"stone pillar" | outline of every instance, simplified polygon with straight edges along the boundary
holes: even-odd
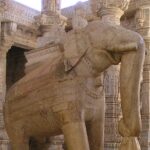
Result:
[[[72,22],[72,26],[74,30],[78,30],[83,28],[87,26],[88,24],[88,22],[86,18],[86,10],[85,10],[83,2],[79,2],[74,6],[75,8],[75,10],[73,14]]]
[[[3,105],[5,100],[6,88],[6,56],[7,52],[10,47],[11,46],[0,46],[0,150],[8,150],[9,144],[9,140],[5,130],[4,120],[3,113]]]
[[[119,136],[118,129],[118,124],[120,112],[119,94],[119,77],[120,67],[119,65],[117,66],[113,66],[108,69],[105,73],[105,82],[106,102],[106,108],[105,127],[105,150],[115,150],[118,148],[120,141],[121,137]],[[116,25],[120,25],[120,19],[126,9],[128,8],[129,0],[100,0],[98,5],[96,6],[100,6],[99,11],[98,11],[102,21],[107,23]]]
[[[47,14],[47,15],[53,13],[59,13],[60,12],[61,2],[60,0],[42,0],[42,13]]]
[[[3,104],[5,100],[6,88],[6,55],[9,48],[10,48],[9,43],[10,42],[4,44],[3,41],[4,43],[4,38],[2,23],[2,15],[5,10],[7,10],[7,5],[8,7],[9,0],[1,0],[0,3],[0,150],[8,150],[9,146],[9,142],[8,137],[6,133],[5,128],[3,117]]]
[[[61,15],[59,9],[60,11],[60,0],[42,0],[42,13],[40,15],[35,17],[35,20],[38,27],[39,27],[40,35],[39,39],[37,43],[38,43],[37,47],[43,47],[48,44],[53,43],[55,43],[57,34],[61,30],[60,27],[63,28],[64,25],[66,20],[68,20],[63,16]],[[58,11],[55,11],[56,10]],[[55,31],[57,32],[54,32]],[[57,38],[58,40],[58,37]]]
[[[147,50],[146,58],[145,61],[143,73],[143,80],[141,88],[141,106],[142,124],[142,130],[140,138],[141,148],[143,150],[149,150],[150,148],[150,111],[150,1],[148,0],[146,4],[143,3],[147,1],[141,1],[141,5],[139,9],[136,14],[136,28],[137,32],[139,32],[143,37],[144,38]]]
[[[104,72],[105,77],[104,80],[106,100],[106,106],[105,123],[105,150],[115,150],[117,149],[120,142],[120,137],[118,131],[118,126],[119,116],[121,111],[119,99],[119,73],[120,67],[118,66],[113,66],[106,70],[105,74]]]
[[[1,47],[0,50],[0,149],[5,150],[7,150],[3,148],[7,146],[6,144],[6,140],[8,144],[8,138],[6,134],[4,125],[3,116],[3,103],[5,99],[6,85],[6,81],[5,83],[6,79],[6,50],[4,51]]]
[[[36,24],[40,27],[41,31],[41,34],[44,34],[45,32],[49,32],[51,28],[51,26],[59,21],[59,17],[57,12],[56,11],[56,1],[58,0],[44,0],[40,1],[42,2],[42,10],[40,15],[35,17]]]

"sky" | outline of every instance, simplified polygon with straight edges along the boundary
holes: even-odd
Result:
[[[41,10],[41,0],[14,0],[28,6],[37,10]],[[60,0],[63,1],[61,3],[61,5],[62,3],[61,8],[64,8],[75,4],[79,1],[83,1],[83,2],[88,0]]]

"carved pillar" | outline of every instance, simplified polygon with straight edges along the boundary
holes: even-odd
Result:
[[[60,11],[60,6],[61,8],[60,4],[61,6],[61,0],[42,0],[42,13],[48,14],[55,13],[59,13]]]
[[[4,42],[4,38],[2,23],[2,15],[5,10],[7,10],[7,8],[9,0],[1,0],[0,3],[0,150],[8,150],[9,145],[9,141],[6,133],[5,130],[4,122],[3,117],[3,102],[5,101],[6,85],[6,55],[7,51],[10,47],[9,45],[8,47],[9,43],[9,42],[6,44],[2,43]]]
[[[145,41],[147,50],[147,53],[144,66],[143,75],[143,80],[141,90],[141,103],[142,109],[141,107],[142,121],[142,130],[140,138],[141,145],[141,149],[144,150],[149,150],[150,148],[150,137],[149,139],[150,133],[150,4],[149,0],[145,1],[141,1],[141,5],[139,9],[136,14],[136,29],[143,37]],[[144,4],[145,3],[147,4]]]
[[[127,10],[130,0],[118,0],[120,1],[116,0],[100,0],[100,8],[99,12],[101,17],[102,17],[102,21],[107,22],[114,24],[120,25],[120,19],[122,15],[123,15],[125,10]]]
[[[42,33],[47,32],[50,30],[52,25],[57,24],[60,22],[60,0],[43,0],[41,1],[42,3],[42,11],[41,15],[35,17],[35,18],[37,25],[39,25],[42,30],[41,29]]]
[[[78,30],[83,28],[87,26],[88,24],[88,22],[86,18],[86,11],[84,7],[83,2],[79,2],[75,5],[75,9],[72,20],[72,26],[74,30]]]
[[[62,27],[64,26],[67,19],[63,16],[61,15],[59,9],[60,11],[60,0],[42,0],[42,13],[40,15],[35,17],[36,22],[37,26],[39,26],[40,35],[39,39],[37,43],[38,43],[38,47],[42,47],[50,43],[54,43],[54,39],[56,40],[55,36],[56,37],[57,36],[55,32],[54,34],[54,30],[56,30],[58,31],[60,26]],[[58,11],[55,11],[56,10]]]
[[[6,134],[5,129],[3,118],[3,103],[5,99],[6,85],[6,81],[5,83],[6,79],[6,49],[3,48],[5,47],[0,47],[0,149],[5,150],[7,150],[7,146],[9,142],[8,143],[8,138]]]
[[[6,58],[7,52],[11,47],[13,44],[13,38],[11,38],[15,35],[13,34],[16,30],[16,23],[8,22],[4,23],[1,24],[0,43],[0,150],[8,150],[9,144],[9,140],[5,130],[5,127],[3,117],[3,104],[5,100],[6,88]]]
[[[118,148],[120,141],[121,137],[119,136],[118,129],[118,124],[120,112],[119,93],[119,73],[120,67],[119,65],[117,66],[113,66],[108,69],[105,74],[105,82],[106,102],[106,108],[105,127],[105,149],[108,150],[115,150]],[[119,25],[120,25],[120,19],[126,9],[128,8],[129,0],[100,0],[97,6],[98,7],[100,7],[97,9],[102,21],[105,22],[112,24]]]

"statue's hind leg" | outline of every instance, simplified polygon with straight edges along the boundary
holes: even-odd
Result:
[[[123,136],[123,140],[121,146],[120,145],[120,150],[140,150],[140,147],[137,138],[139,135],[141,127],[140,107],[140,82],[142,74],[143,65],[145,52],[144,47],[144,45],[140,44],[139,43],[139,47],[136,51],[125,53],[123,55],[121,61],[121,73],[120,77],[121,103],[123,118],[120,120],[119,125],[119,131],[122,136]]]

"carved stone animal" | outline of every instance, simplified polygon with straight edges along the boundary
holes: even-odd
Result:
[[[104,138],[104,116],[105,110],[104,93],[102,87],[95,84],[95,79],[102,72],[110,66],[115,65],[121,62],[120,81],[121,101],[123,117],[119,123],[119,132],[124,137],[119,150],[141,150],[136,137],[139,135],[141,126],[139,93],[140,89],[140,80],[144,59],[145,49],[143,40],[139,34],[116,25],[110,25],[99,21],[95,21],[79,31],[71,31],[66,36],[66,42],[63,44],[64,52],[62,52],[62,56],[54,60],[51,65],[48,61],[40,67],[29,73],[12,87],[7,94],[4,110],[5,110],[5,118],[6,128],[14,150],[29,150],[29,138],[35,138],[40,144],[42,137],[64,134],[65,139],[68,150],[103,150]],[[44,145],[43,145],[43,149],[47,149]]]

